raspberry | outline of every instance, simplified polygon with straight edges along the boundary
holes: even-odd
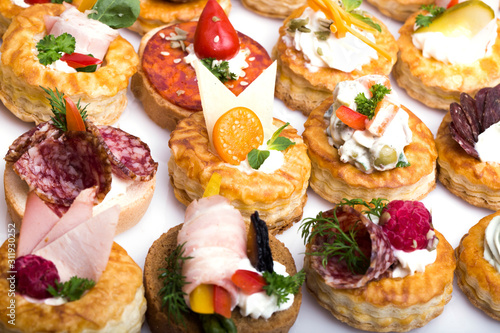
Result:
[[[379,224],[388,237],[392,245],[395,249],[402,250],[406,252],[411,252],[417,249],[431,249],[436,246],[435,241],[436,239],[432,224],[432,218],[430,213],[421,202],[415,201],[410,201],[396,200],[390,202],[382,211]]]
[[[16,259],[15,264],[15,270],[17,271],[16,278],[16,282],[17,290],[22,294],[38,299],[43,299],[52,297],[50,293],[47,290],[48,285],[55,286],[55,280],[59,280],[58,270],[52,262],[36,255],[26,255]]]

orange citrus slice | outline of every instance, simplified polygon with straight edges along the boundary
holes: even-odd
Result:
[[[241,161],[245,159],[247,155],[252,149],[257,148],[262,144],[264,137],[262,125],[257,115],[250,109],[243,107],[235,107],[222,115],[215,124],[213,130],[213,143],[217,152],[223,161],[237,166]]]

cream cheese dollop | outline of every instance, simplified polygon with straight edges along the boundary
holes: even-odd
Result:
[[[430,264],[434,263],[437,257],[437,249],[430,251],[426,249],[416,250],[412,252],[406,252],[402,250],[393,249],[395,250],[393,252],[398,261],[398,263],[394,269],[392,273],[392,277],[395,278],[399,277],[404,278],[405,276],[412,275],[417,272],[425,272],[425,267]]]
[[[484,246],[484,251],[483,255],[486,260],[500,273],[500,216],[495,216],[490,222],[487,227],[485,231]]]
[[[298,19],[305,19],[309,22],[304,26],[312,31],[310,32],[302,32],[297,30],[293,33],[284,36],[283,40],[288,47],[294,47],[297,51],[301,51],[305,58],[308,62],[307,67],[311,72],[315,72],[321,67],[327,67],[336,69],[345,72],[351,72],[355,70],[359,70],[373,59],[378,59],[377,51],[350,33],[346,33],[345,38],[337,38],[334,34],[330,34],[326,40],[319,40],[314,33],[323,29],[320,25],[320,20],[326,20],[325,14],[321,11],[316,11],[308,7],[304,11]],[[375,38],[373,34],[362,31],[353,26],[350,26],[371,41],[375,43]]]
[[[23,0],[12,0],[12,3],[17,6],[24,8],[26,8],[30,7],[30,4],[28,4]]]
[[[37,304],[44,304],[52,306],[56,306],[61,305],[67,303],[66,299],[62,297],[54,297],[43,299],[37,299],[23,294],[23,298],[30,303]]]
[[[292,306],[294,301],[294,295],[290,294],[287,301],[279,306],[277,304],[277,297],[274,295],[268,296],[266,292],[264,291],[248,295],[240,291],[239,296],[238,305],[241,315],[245,317],[250,315],[253,319],[257,319],[261,317],[268,320],[275,312],[286,310]],[[286,271],[286,267],[278,262],[274,261],[273,269],[276,273],[285,276],[289,275]],[[248,259],[242,259],[238,269],[242,269],[257,272]]]
[[[413,33],[412,38],[413,45],[418,49],[422,51],[422,55],[426,58],[433,58],[444,63],[454,64],[470,64],[491,54],[493,45],[494,45],[497,37],[497,23],[495,17],[484,28],[471,38],[464,36],[449,37],[440,32],[427,32]]]
[[[238,165],[234,166],[229,164],[228,165],[236,168],[242,172],[247,173],[245,174],[250,174],[257,171],[262,172],[269,174],[273,173],[280,168],[284,164],[285,160],[283,152],[275,150],[269,149],[265,143],[256,149],[263,150],[268,150],[270,153],[269,157],[266,159],[258,169],[253,169],[250,165],[248,161],[248,157]]]
[[[491,162],[500,163],[500,149],[498,149],[497,145],[500,140],[500,122],[497,122],[488,128],[478,136],[478,140],[475,144],[474,148],[478,153],[479,157],[482,162]]]

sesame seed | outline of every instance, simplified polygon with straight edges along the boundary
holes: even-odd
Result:
[[[236,156],[232,156],[233,160],[237,160],[237,157]]]
[[[241,81],[240,84],[242,86],[247,86],[249,83],[245,81]]]
[[[165,34],[162,32],[159,34],[161,38],[165,38]]]
[[[182,60],[183,59],[178,58],[176,60],[175,58],[173,62],[176,64],[180,63]]]
[[[214,42],[217,43],[219,42],[220,38],[217,34],[214,39]]]
[[[166,51],[163,51],[159,53],[164,56],[169,56],[170,54],[170,53]]]
[[[256,60],[255,59],[255,57],[251,57],[247,60],[252,61]]]
[[[228,154],[232,154],[232,150],[228,150]]]

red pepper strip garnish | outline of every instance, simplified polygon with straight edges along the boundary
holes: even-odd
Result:
[[[231,277],[232,282],[237,286],[246,294],[252,294],[263,290],[263,286],[267,285],[265,279],[259,274],[255,272],[246,270],[237,270]]]
[[[214,289],[213,293],[214,297],[214,312],[227,318],[231,318],[231,299],[229,293],[223,288],[216,285],[214,285]]]
[[[28,4],[32,5],[34,4],[49,3],[52,1],[48,0],[25,0],[25,3]]]
[[[458,4],[459,1],[457,0],[451,0],[448,4],[446,8],[448,9],[457,4]]]
[[[351,109],[347,107],[342,105],[336,111],[336,116],[344,123],[350,127],[357,130],[365,130],[365,122],[368,118],[368,117]]]
[[[60,59],[60,60],[65,61],[68,65],[69,66],[73,68],[80,68],[95,65],[101,64],[102,60],[95,58],[91,56],[75,52],[71,54],[64,54]]]
[[[67,130],[70,131],[86,131],[86,128],[84,122],[80,113],[78,109],[74,103],[68,96],[64,96],[64,97],[66,104],[66,118]]]

